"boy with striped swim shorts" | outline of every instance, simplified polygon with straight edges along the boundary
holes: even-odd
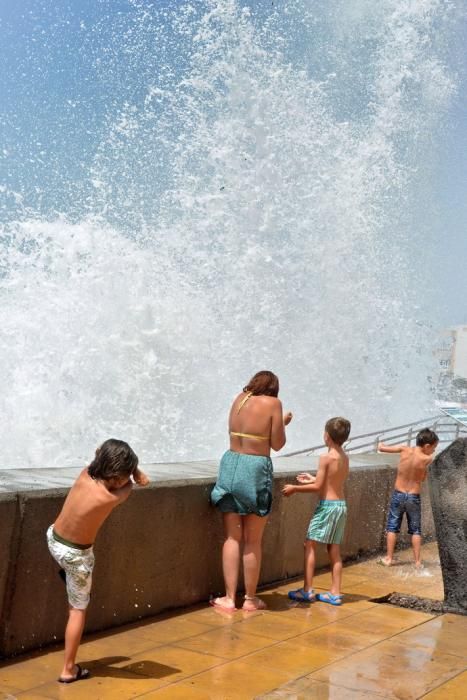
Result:
[[[340,547],[344,534],[347,511],[347,507],[344,497],[344,484],[349,472],[349,459],[342,446],[349,437],[351,425],[347,419],[340,417],[328,419],[325,426],[324,441],[328,448],[328,454],[320,456],[316,478],[308,473],[298,474],[297,479],[299,485],[287,484],[281,492],[287,497],[297,493],[318,492],[320,500],[309,526],[305,540],[304,573],[304,587],[289,592],[288,596],[292,601],[312,603],[316,600],[337,606],[342,604],[341,586],[342,566]],[[331,589],[327,592],[315,595],[313,588],[313,581],[316,557],[316,548],[318,543],[326,544],[331,566]]]

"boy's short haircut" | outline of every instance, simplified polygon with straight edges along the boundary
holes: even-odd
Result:
[[[420,430],[416,437],[416,445],[420,447],[427,445],[433,445],[439,443],[439,438],[436,433],[432,430],[428,428],[423,428],[425,429]]]
[[[342,417],[335,417],[328,420],[325,425],[325,430],[334,443],[342,446],[347,440],[349,436],[351,428],[351,422]]]
[[[108,480],[117,477],[129,477],[136,471],[138,464],[138,458],[132,449],[126,442],[115,439],[107,439],[96,452],[95,458],[88,467],[88,473],[94,479]]]

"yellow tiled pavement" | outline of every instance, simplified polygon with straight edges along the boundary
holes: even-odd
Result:
[[[254,698],[311,698],[331,700],[375,700],[379,698],[454,700],[467,698],[467,618],[450,614],[439,616],[375,603],[371,598],[395,591],[417,594],[424,597],[442,598],[442,584],[436,546],[431,544],[423,548],[427,568],[417,573],[411,564],[410,552],[402,552],[398,565],[389,569],[372,560],[346,566],[343,579],[344,603],[340,608],[317,602],[310,605],[289,603],[286,593],[294,584],[280,585],[261,592],[269,610],[253,613],[225,613],[203,605],[122,628],[113,633],[87,636],[80,649],[79,661],[93,673],[91,679],[67,686],[59,685],[55,680],[62,661],[62,648],[56,648],[0,665],[0,700],[41,700],[45,698],[65,700],[126,700],[132,698],[163,700],[250,700]],[[329,585],[329,572],[316,576],[316,587],[324,591]]]

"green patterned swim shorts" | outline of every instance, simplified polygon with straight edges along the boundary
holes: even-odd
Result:
[[[307,532],[306,539],[329,544],[340,544],[343,538],[347,513],[347,506],[345,500],[320,500],[311,521]]]
[[[273,466],[270,457],[258,455],[245,454],[227,450],[221,460],[217,481],[211,493],[211,501],[222,513],[233,512],[242,515],[254,514],[263,517],[269,514],[272,506]]]
[[[68,599],[70,606],[77,609],[86,609],[89,603],[92,580],[92,575],[94,564],[94,555],[92,546],[85,549],[81,549],[71,543],[67,544],[57,539],[53,530],[53,524],[47,529],[47,539],[49,551],[53,557],[66,573],[66,583]]]

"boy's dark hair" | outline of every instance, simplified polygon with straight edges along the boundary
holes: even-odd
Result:
[[[420,430],[416,437],[416,446],[422,447],[425,445],[433,445],[439,443],[439,438],[436,433],[432,430],[428,428],[423,428],[425,429]]]
[[[273,372],[264,370],[256,373],[250,380],[249,383],[242,389],[245,393],[250,392],[254,395],[265,395],[277,397],[279,392],[279,381],[277,376]]]
[[[351,422],[342,417],[335,417],[328,420],[325,425],[325,430],[333,442],[339,445],[343,445],[345,443],[349,436],[351,428]]]
[[[136,471],[138,464],[138,458],[132,449],[126,442],[115,439],[107,439],[96,452],[95,458],[88,467],[88,473],[94,479],[108,480],[117,477],[129,477]]]

